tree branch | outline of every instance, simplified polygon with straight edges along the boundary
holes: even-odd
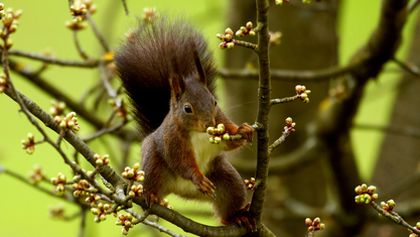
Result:
[[[405,63],[402,61],[396,58],[393,58],[393,61],[401,68],[405,71],[418,78],[420,78],[420,72],[419,68],[409,64]]]
[[[271,72],[270,71],[272,80],[288,81],[295,82],[303,82],[308,81],[313,82],[329,80],[341,76],[348,74],[357,69],[360,66],[356,64],[350,64],[343,67],[334,67],[315,71],[307,70],[300,70],[296,71],[292,70],[272,69]],[[218,74],[225,79],[236,79],[245,78],[258,79],[258,71],[254,70],[242,69],[223,69],[223,68],[219,70]]]
[[[62,66],[73,67],[90,68],[94,68],[99,66],[99,60],[78,61],[74,60],[70,60],[60,59],[53,56],[50,56],[36,53],[26,52],[18,50],[10,50],[8,55],[22,57],[39,61],[46,63],[51,64]]]
[[[403,127],[389,126],[370,124],[356,124],[352,127],[355,129],[364,130],[373,130],[391,134],[410,137],[417,139],[420,139],[420,130],[414,127]]]
[[[11,177],[35,189],[49,196],[66,201],[71,202],[69,203],[74,203],[74,200],[72,196],[59,196],[57,195],[53,192],[52,191],[38,185],[36,185],[28,181],[28,179],[17,173],[6,168],[3,168],[3,170],[0,170],[0,174],[2,174],[2,173]]]
[[[420,234],[420,230],[414,227],[409,224],[397,213],[393,211],[389,212],[385,210],[374,201],[373,200],[370,204],[377,212],[389,219],[395,223],[404,227],[409,230],[418,235]]]
[[[414,0],[410,6],[409,7],[409,13],[412,13],[417,7],[420,3],[420,0]]]
[[[268,143],[269,139],[268,130],[268,117],[271,106],[271,84],[270,71],[269,48],[268,14],[269,4],[269,0],[256,0],[257,8],[257,19],[258,23],[261,27],[258,33],[258,44],[259,48],[258,52],[259,72],[259,85],[258,93],[259,101],[257,119],[257,123],[262,126],[257,131],[257,157],[256,180],[259,184],[256,188],[252,198],[250,210],[257,223],[257,227],[261,227],[261,222],[262,210],[264,202],[266,190],[266,185],[268,174],[269,160]]]
[[[10,59],[10,66],[11,70],[19,75],[37,87],[41,89],[49,94],[53,97],[61,101],[65,102],[68,107],[86,120],[88,122],[98,129],[102,129],[106,127],[106,123],[85,108],[79,103],[63,93],[58,88],[51,84],[45,79],[39,75],[23,67],[18,63]],[[125,140],[139,140],[139,137],[135,131],[125,129],[121,129],[117,131],[112,133],[120,137]]]
[[[154,214],[178,226],[187,232],[193,233],[200,236],[217,236],[221,237],[238,236],[245,234],[247,229],[234,225],[219,227],[214,227],[201,224],[189,219],[174,211],[155,204],[149,209],[151,214]],[[17,91],[17,95],[21,98],[23,103],[33,115],[39,119],[48,127],[57,133],[60,133],[61,129],[54,121],[51,116],[40,108],[39,106],[24,95]],[[79,153],[85,157],[88,162],[94,166],[96,161],[94,157],[95,153],[79,137],[72,132],[70,130],[64,134],[63,138],[71,144]],[[101,166],[97,168],[99,174],[117,190],[124,190],[127,182],[109,166]],[[114,201],[121,205],[126,205],[126,199],[122,196],[114,196]],[[145,209],[149,208],[141,197],[133,201]],[[4,91],[9,97],[15,101],[17,100],[16,95],[12,93],[10,89]]]
[[[98,40],[104,51],[106,53],[111,51],[111,49],[108,43],[105,38],[99,30],[95,22],[92,18],[91,14],[88,11],[86,14],[86,18],[95,36]]]

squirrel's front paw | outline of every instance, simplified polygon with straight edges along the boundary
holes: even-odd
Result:
[[[244,123],[240,125],[238,129],[237,134],[239,134],[243,137],[242,138],[249,142],[252,142],[254,129],[252,126],[247,123]]]
[[[197,179],[198,180],[193,180],[193,182],[197,187],[199,191],[210,197],[214,198],[215,192],[215,186],[208,178],[203,175],[203,176]]]

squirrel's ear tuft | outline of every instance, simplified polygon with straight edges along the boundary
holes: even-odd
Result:
[[[185,83],[182,77],[172,74],[169,79],[171,90],[171,97],[177,101],[178,101],[185,90]]]
[[[204,85],[208,85],[207,84],[206,74],[204,69],[201,63],[201,61],[198,53],[197,50],[193,50],[193,56],[195,64],[199,77],[199,81],[203,83]]]

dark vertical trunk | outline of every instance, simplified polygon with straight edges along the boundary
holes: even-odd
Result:
[[[316,69],[328,67],[336,64],[338,60],[336,27],[337,21],[337,0],[329,0],[308,5],[297,3],[274,6],[270,9],[270,31],[280,31],[282,35],[281,44],[270,48],[271,58],[271,68],[276,69]],[[280,177],[272,175],[269,184],[269,188],[264,215],[264,222],[277,234],[283,236],[304,236],[305,227],[302,225],[304,218],[284,218],[287,214],[284,209],[284,202],[291,198],[300,202],[314,206],[321,206],[325,204],[326,196],[326,178],[323,171],[322,165],[325,161],[318,161],[300,168],[292,174],[284,175]],[[283,155],[296,149],[303,143],[306,137],[305,128],[313,118],[322,99],[328,94],[328,81],[312,83],[305,83],[306,87],[314,92],[310,96],[311,103],[307,104],[296,102],[273,107],[270,117],[270,136],[273,141],[281,135],[286,117],[291,116],[297,124],[297,132],[291,135],[286,142],[277,151],[272,154],[272,159],[281,159]],[[251,122],[255,121],[257,101],[257,81],[233,78],[223,81],[227,103],[225,109],[235,121],[239,123],[244,121]],[[251,1],[236,0],[231,2],[227,27],[228,26],[235,30],[248,21],[255,21],[255,3]],[[248,67],[256,67],[257,63],[256,55],[251,50],[239,48],[226,51],[225,64],[226,68],[242,69]],[[289,96],[294,94],[294,86],[300,82],[287,82],[273,81],[272,97],[276,98]],[[255,156],[255,151],[246,148],[236,157],[243,162],[251,163]]]
[[[411,208],[416,208],[413,201],[419,200],[420,194],[420,177],[419,173],[420,155],[420,139],[412,134],[420,134],[420,114],[419,110],[420,100],[419,94],[420,88],[420,80],[413,75],[405,73],[399,83],[398,92],[389,124],[389,127],[397,130],[397,133],[386,133],[379,155],[371,183],[377,185],[382,195],[380,197],[386,200],[391,198],[397,201],[397,206],[410,203]],[[418,17],[408,57],[406,61],[416,66],[420,65],[420,18]],[[395,226],[385,225],[380,228],[376,228],[372,231],[375,233],[389,231],[390,236],[407,236],[407,231]],[[417,214],[417,219],[411,220],[410,224],[418,221],[418,209],[416,213],[405,212],[403,213]]]

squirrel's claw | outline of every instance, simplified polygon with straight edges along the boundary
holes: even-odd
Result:
[[[237,134],[240,134],[243,138],[244,139],[249,142],[252,142],[253,138],[253,136],[254,128],[250,125],[248,123],[244,123],[240,125],[238,129]]]
[[[202,178],[196,182],[193,183],[197,186],[197,187],[199,191],[200,191],[206,195],[214,199],[215,193],[216,186],[207,178],[208,177],[202,176]]]

